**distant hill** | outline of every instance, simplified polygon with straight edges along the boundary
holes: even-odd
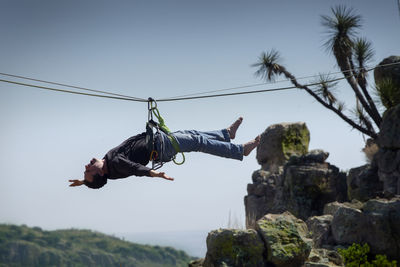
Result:
[[[79,230],[73,229],[67,230],[45,231],[38,227],[16,226],[17,225],[0,224],[0,267],[19,266],[71,266],[75,267],[80,266],[133,266],[137,267],[180,266],[187,266],[189,261],[193,259],[184,252],[168,247],[141,245],[125,241],[118,238],[106,235],[101,233],[88,230]]]

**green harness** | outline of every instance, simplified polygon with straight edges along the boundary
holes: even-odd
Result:
[[[162,138],[160,138],[161,146],[161,151],[156,151],[155,149],[154,128],[156,133],[160,134],[160,131],[164,132],[168,137],[176,153],[182,154],[182,161],[180,162],[176,161],[176,156],[172,159],[174,163],[178,165],[182,165],[185,161],[185,156],[183,152],[181,152],[179,145],[176,139],[171,135],[171,131],[166,125],[164,120],[160,114],[159,110],[158,110],[156,101],[152,98],[148,98],[148,121],[146,125],[146,138],[149,149],[151,151],[150,156],[150,161],[152,161],[152,169],[156,170],[157,169],[163,167],[163,162],[159,158],[160,154],[162,154],[164,149],[164,144]],[[158,122],[154,121],[153,116],[154,115]]]

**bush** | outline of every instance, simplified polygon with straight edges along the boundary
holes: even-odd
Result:
[[[380,98],[382,105],[386,107],[388,109],[400,104],[400,89],[397,84],[390,79],[386,78],[376,83],[376,90],[377,94]]]
[[[354,244],[346,249],[338,249],[339,254],[343,257],[344,261],[346,267],[397,267],[397,261],[391,261],[391,262],[387,259],[386,255],[376,255],[374,261],[373,259],[371,264],[368,259],[370,249],[368,244],[361,245],[353,243]]]

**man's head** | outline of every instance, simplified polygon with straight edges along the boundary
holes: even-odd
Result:
[[[92,158],[89,164],[85,165],[85,169],[84,174],[85,181],[92,182],[93,180],[93,176],[97,174],[103,176],[104,174],[103,168],[104,164],[104,161],[96,158]]]
[[[90,164],[85,165],[84,178],[84,184],[90,188],[95,189],[101,188],[103,186],[107,183],[107,178],[104,177],[104,169],[103,171],[104,164],[104,160],[101,160],[96,158],[92,158],[92,160],[88,163]]]
[[[79,186],[83,184],[90,188],[95,189],[101,188],[103,186],[107,183],[107,179],[104,175],[104,169],[103,171],[104,164],[104,160],[101,160],[94,158],[88,163],[90,164],[85,165],[84,178],[84,180],[68,180],[73,183],[69,186]]]
[[[98,189],[104,186],[107,182],[107,178],[103,176],[97,174],[93,176],[92,175],[92,180],[90,183],[89,181],[85,179],[83,182],[87,187],[94,189]]]

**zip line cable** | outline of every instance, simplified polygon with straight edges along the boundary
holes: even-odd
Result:
[[[16,78],[28,80],[33,81],[50,84],[66,87],[83,90],[93,92],[111,95],[126,98],[130,98],[139,100],[143,100],[145,99],[130,96],[113,93],[105,91],[96,90],[83,87],[81,87],[60,83],[48,81],[36,79],[33,78],[16,75],[4,73],[0,73],[0,75]]]
[[[13,74],[3,73],[0,72],[0,75],[33,81],[34,81],[56,85],[67,87],[94,92],[111,95],[117,96],[125,98],[130,98],[139,100],[143,101],[146,99],[142,98],[134,97],[125,95],[112,93],[110,92],[97,90],[71,85],[55,82],[37,79]],[[226,91],[241,89],[255,87],[265,85],[280,83],[290,81],[290,79],[284,79],[276,81],[260,83],[228,88],[221,89],[201,92],[182,95],[170,97],[171,98],[178,98],[191,96],[200,95],[211,93]],[[359,70],[362,68],[355,68],[351,69],[341,72],[343,71],[332,72],[327,74],[309,75],[296,78],[296,80],[300,80],[308,78],[311,78],[323,75],[331,75],[350,72],[355,70]],[[380,66],[386,66],[398,64],[399,63],[389,63]],[[375,69],[373,68],[368,71]],[[381,67],[377,66],[375,67]]]
[[[171,98],[161,99],[155,100],[158,102],[165,102],[172,101],[187,100],[196,99],[211,98],[216,97],[229,96],[259,93],[266,92],[279,91],[293,89],[298,88],[294,86],[288,87],[276,88],[253,91],[247,91],[232,93],[220,94],[201,96],[184,97],[178,98]],[[0,82],[4,82],[18,85],[54,91],[74,94],[90,96],[97,97],[110,98],[112,99],[123,100],[141,102],[149,102],[145,99],[138,99],[128,98],[113,96],[93,94],[73,91],[53,88],[35,85],[17,82],[6,80],[0,79]],[[334,82],[340,80],[348,78],[346,77],[342,77],[331,80],[325,82]],[[304,86],[311,86],[321,84],[319,81],[315,83],[308,84]]]
[[[158,102],[178,101],[183,100],[201,99],[206,98],[220,97],[229,96],[240,95],[249,94],[260,93],[278,91],[288,90],[298,88],[295,86],[288,86],[290,87],[286,87],[267,89],[250,91],[246,91],[231,93],[219,94],[200,96],[185,97],[171,98],[161,99],[155,100]],[[345,79],[352,76],[353,75],[346,77],[342,77],[335,79],[327,81],[325,83],[329,83]],[[321,82],[315,82],[317,83],[312,83],[304,85],[305,86],[313,86],[321,84]]]
[[[90,96],[130,101],[141,102],[148,102],[147,99],[140,98],[117,94],[112,93],[104,91],[96,90],[91,89],[52,82],[41,80],[20,76],[10,74],[0,73],[0,75],[35,81],[57,85],[83,90],[94,92],[103,93],[101,94],[97,94],[80,92],[69,90],[60,89],[36,85],[1,79],[0,78],[0,82],[2,82],[41,89],[59,92],[69,93],[73,94]],[[209,98],[218,97],[239,95],[259,93],[277,91],[288,90],[298,88],[295,86],[288,86],[290,87],[285,87],[250,91],[246,91],[229,93],[197,96],[194,95],[203,94],[208,93],[206,92],[182,96],[160,99],[155,101],[161,102],[174,101]],[[215,90],[213,92],[232,90],[252,87],[264,85],[269,83],[261,83],[257,84],[230,88],[225,89]],[[377,66],[366,70],[368,72],[377,68],[400,64],[400,62],[396,62],[394,63],[390,63]],[[325,81],[327,83],[333,82],[345,79],[354,75],[347,76]],[[304,86],[314,86],[322,83],[320,82],[313,83],[307,84]],[[300,79],[319,76],[321,75],[312,75],[314,76],[300,77]],[[346,72],[350,72],[359,68],[343,71]],[[277,83],[277,82],[273,82],[269,84]],[[285,80],[290,82],[290,79]],[[279,82],[285,81],[283,80]]]
[[[59,89],[41,86],[23,83],[12,81],[0,79],[0,82],[2,82],[19,85],[23,86],[30,87],[47,90],[60,92],[69,93],[73,94],[90,96],[97,97],[108,98],[112,99],[123,100],[141,102],[146,102],[149,100],[143,99],[138,99],[127,97],[129,98],[124,97],[112,96],[95,94],[79,92],[75,91]]]
[[[288,87],[276,88],[260,90],[250,91],[246,91],[234,93],[216,94],[212,95],[200,96],[194,96],[190,95],[178,97],[160,99],[156,100],[159,102],[176,101],[183,100],[200,99],[205,98],[218,97],[238,95],[258,93],[273,91],[277,91],[293,89],[298,88],[295,86],[290,86]],[[365,70],[369,72],[377,68],[400,64],[400,62],[396,62],[394,63],[390,63],[377,66]],[[233,88],[216,90],[214,92],[230,90],[230,89],[243,88],[252,87],[261,85],[269,83],[264,83],[262,84],[252,85]],[[347,76],[346,76],[326,81],[324,82],[328,83],[335,82],[341,80],[346,79],[354,75],[352,74]],[[317,82],[313,83],[307,84],[304,86],[313,86],[321,84],[321,82]],[[298,79],[301,79],[319,76],[321,75],[314,75],[301,77]],[[353,68],[355,69],[350,69],[342,72],[351,72],[358,69],[358,70],[363,68]],[[279,81],[289,81],[292,79],[288,79],[284,80]],[[333,74],[342,73],[341,71]],[[192,95],[197,95],[202,93],[194,94]],[[272,82],[271,84],[276,82]]]
[[[247,88],[256,87],[264,85],[274,84],[279,83],[285,82],[289,82],[292,80],[290,79],[282,79],[284,80],[280,80],[271,82],[267,82],[255,84],[241,86],[229,88],[220,89],[202,92],[188,94],[171,97],[172,98],[177,98],[193,96],[211,93],[234,90]],[[331,75],[345,73],[350,72],[354,70],[358,70],[362,68],[355,68],[353,69],[348,70],[341,72],[343,71],[339,71],[326,74],[322,74],[305,76],[299,77],[295,79],[297,80],[302,80],[304,79],[317,77],[323,75]]]

